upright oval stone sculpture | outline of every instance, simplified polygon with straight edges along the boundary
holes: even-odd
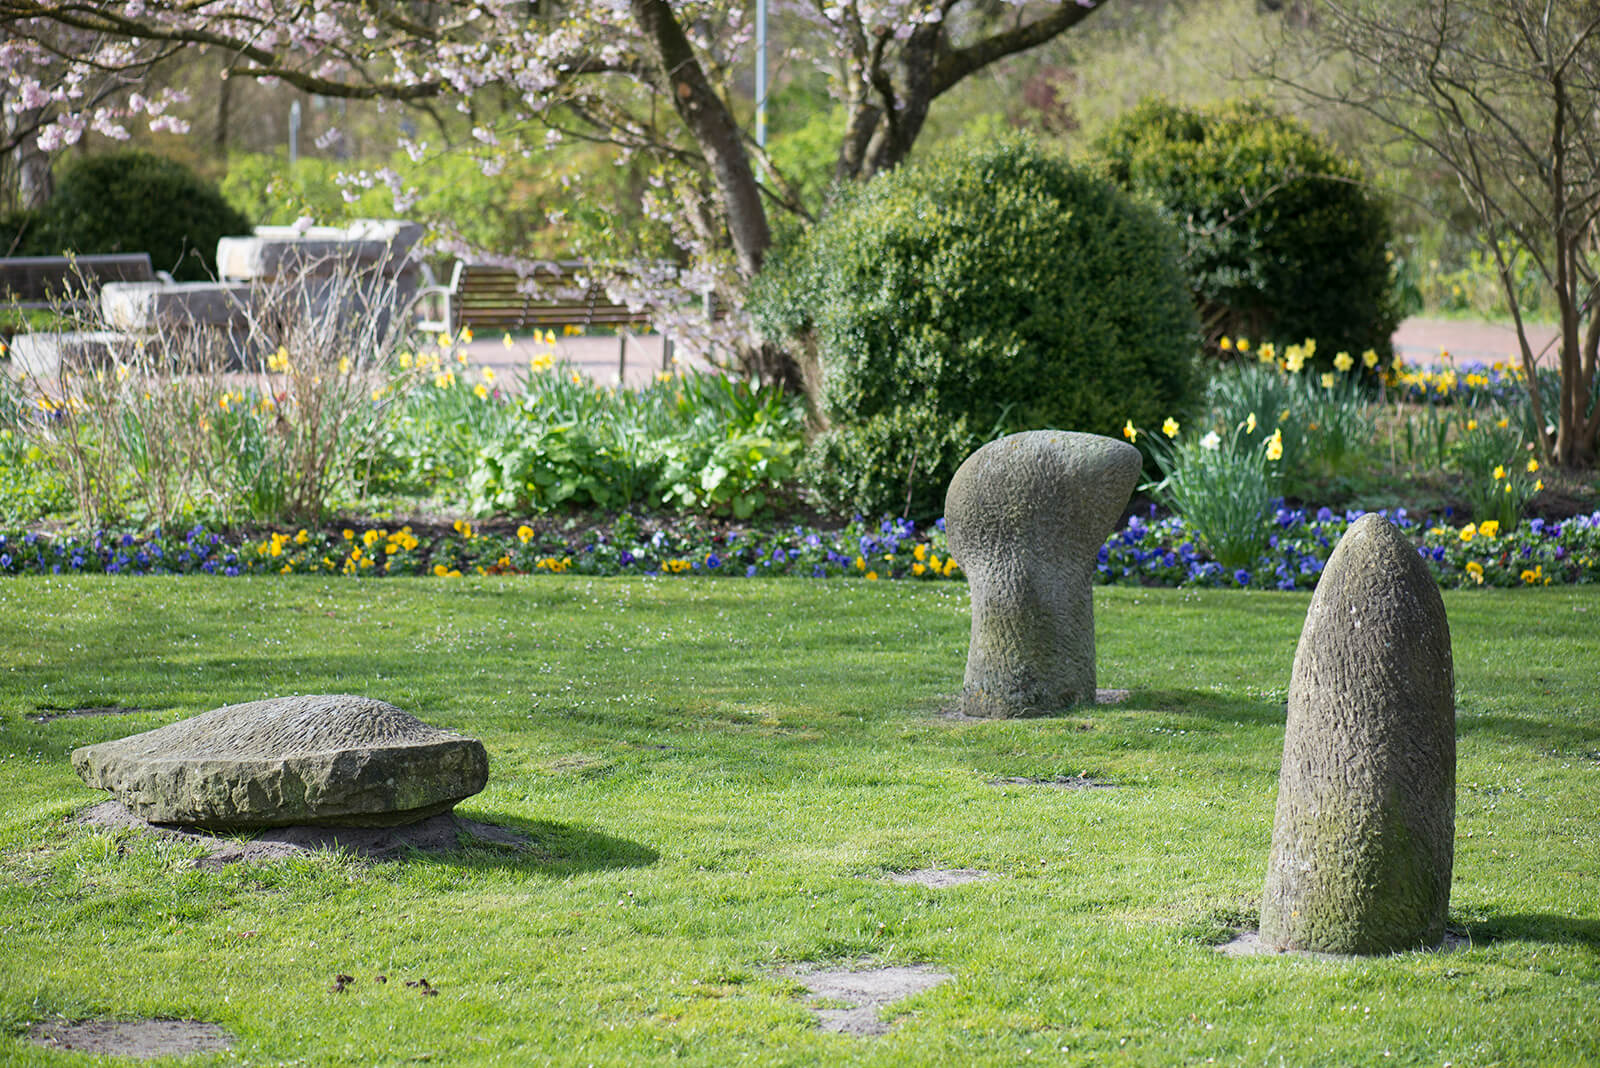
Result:
[[[1262,944],[1279,949],[1345,954],[1381,954],[1441,944],[1453,872],[1455,729],[1452,653],[1447,619],[1438,587],[1409,541],[1386,518],[1370,513],[1353,523],[1335,548],[1318,583],[1294,659],[1275,824],[1260,920]]]
[[[980,447],[958,468],[947,491],[945,521],[951,551],[968,577],[973,625],[959,710],[970,716],[996,718],[1049,714],[1096,699],[1092,580],[1097,554],[1130,498],[1141,469],[1141,455],[1131,445],[1098,435],[1041,429],[1007,436]]]
[[[150,822],[190,825],[213,830],[240,830],[293,825],[398,826],[448,811],[459,801],[480,791],[487,784],[488,758],[482,742],[428,725],[386,702],[346,694],[278,698],[226,706],[142,734],[74,750],[73,767],[89,786],[111,791],[132,813]]]

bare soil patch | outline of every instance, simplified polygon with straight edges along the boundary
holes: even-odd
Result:
[[[993,873],[984,870],[965,868],[953,869],[927,868],[905,871],[892,872],[888,874],[889,880],[900,885],[916,885],[931,888],[946,888],[994,878]]]
[[[155,825],[132,814],[119,802],[113,800],[100,803],[79,814],[79,823],[109,829],[130,828],[154,836],[171,838],[199,845],[207,851],[193,865],[216,871],[229,864],[269,862],[320,850],[345,850],[370,860],[393,861],[413,850],[437,854],[453,852],[463,847],[463,839],[504,848],[531,849],[531,844],[525,837],[500,827],[444,813],[405,826],[381,828],[349,828],[314,826],[295,826],[270,829],[248,837],[223,837],[204,831],[173,825]]]
[[[1041,786],[1060,789],[1115,789],[1117,784],[1084,776],[1057,776],[1049,778],[1039,778],[1020,776],[1008,776],[989,779],[989,785]]]
[[[146,1019],[129,1021],[97,1020],[45,1022],[34,1025],[28,1032],[28,1039],[41,1047],[137,1059],[146,1059],[228,1051],[233,1045],[234,1038],[215,1024],[192,1020]]]
[[[1280,950],[1262,943],[1258,931],[1254,930],[1241,931],[1229,942],[1214,947],[1217,952],[1229,957],[1280,956],[1322,960],[1362,960],[1370,958],[1363,955],[1325,953],[1295,950]],[[1424,952],[1453,952],[1470,947],[1470,940],[1464,936],[1447,932],[1441,945],[1422,950]]]
[[[71,709],[59,708],[42,708],[36,713],[25,716],[29,720],[36,723],[47,723],[58,719],[105,716],[119,716],[139,713],[144,710],[136,707],[117,705],[106,705]]]
[[[880,1018],[880,1010],[904,998],[934,988],[954,976],[929,965],[894,966],[866,968],[828,968],[818,965],[801,965],[784,971],[804,986],[818,1001],[840,1003],[814,1007],[821,1029],[830,1032],[867,1036],[886,1034],[893,1025]]]

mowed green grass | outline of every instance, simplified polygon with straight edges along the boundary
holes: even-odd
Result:
[[[1308,597],[1269,593],[1096,590],[1100,685],[1132,690],[1127,702],[1037,721],[969,722],[941,715],[961,683],[969,617],[963,585],[786,580],[607,580],[563,577],[458,580],[10,580],[0,591],[0,1063],[81,1063],[24,1043],[30,1023],[61,1017],[190,1017],[217,1022],[239,1038],[226,1062],[335,1064],[1101,1064],[1594,1064],[1600,1058],[1600,598],[1593,589],[1448,592],[1459,704],[1458,831],[1451,925],[1471,942],[1459,952],[1348,961],[1221,957],[1212,945],[1255,918],[1269,846],[1289,672]],[[71,772],[68,752],[229,702],[316,691],[366,693],[482,739],[491,753],[491,784],[457,811],[528,835],[533,853],[477,848],[383,865],[332,855],[211,872],[193,868],[194,848],[77,827],[73,814],[100,799]],[[955,979],[888,1009],[895,1030],[875,1039],[820,1033],[788,965],[804,961],[936,964]],[[893,884],[886,873],[925,866],[984,868],[996,878],[940,891]],[[1118,785],[1090,791],[991,784],[996,777],[1088,774]],[[40,710],[115,704],[145,710],[128,717],[27,719]],[[426,998],[402,981],[422,977],[439,992]],[[339,972],[357,979],[343,994],[328,991]]]

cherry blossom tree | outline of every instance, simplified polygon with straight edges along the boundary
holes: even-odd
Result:
[[[669,228],[683,256],[672,270],[653,263],[610,279],[614,289],[657,312],[658,318],[691,344],[732,346],[749,370],[798,386],[798,371],[787,355],[762,348],[739,314],[741,288],[758,272],[773,240],[773,212],[806,213],[792,186],[739,119],[750,103],[740,80],[750,65],[754,11],[749,5],[698,0],[0,0],[0,69],[6,77],[4,151],[34,138],[46,152],[77,142],[88,131],[120,139],[135,120],[178,131],[175,92],[140,92],[158,68],[197,48],[225,57],[224,77],[274,80],[320,96],[459,112],[470,124],[472,147],[490,173],[508,158],[573,139],[607,142],[650,165],[643,212]],[[899,164],[911,150],[936,99],[989,64],[1048,41],[1079,23],[1103,0],[772,0],[792,38],[786,61],[813,64],[826,73],[845,114],[834,173],[841,180],[861,180]],[[683,294],[717,291],[725,317],[685,322]],[[380,171],[366,177],[402,192],[395,174]],[[405,145],[415,158],[437,149],[420,138]]]

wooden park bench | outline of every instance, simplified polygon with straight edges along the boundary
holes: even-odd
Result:
[[[602,285],[591,279],[578,282],[585,265],[573,261],[551,264],[526,276],[506,267],[456,261],[448,285],[425,286],[418,291],[419,329],[454,334],[464,327],[476,330],[540,330],[565,326],[632,326],[649,324],[647,315],[611,301]]]
[[[31,309],[87,310],[93,307],[101,287],[108,282],[152,282],[160,278],[170,281],[169,274],[154,271],[149,253],[85,254],[70,256],[0,257],[0,310]]]
[[[423,286],[417,293],[418,330],[455,335],[464,327],[479,331],[512,331],[543,330],[566,327],[642,327],[650,325],[649,314],[612,301],[603,286],[586,274],[586,265],[575,260],[543,264],[531,274],[522,274],[512,268],[461,261],[455,262],[448,285]],[[628,332],[619,328],[619,379],[626,369]],[[663,368],[671,364],[673,342],[667,337],[663,344]]]

